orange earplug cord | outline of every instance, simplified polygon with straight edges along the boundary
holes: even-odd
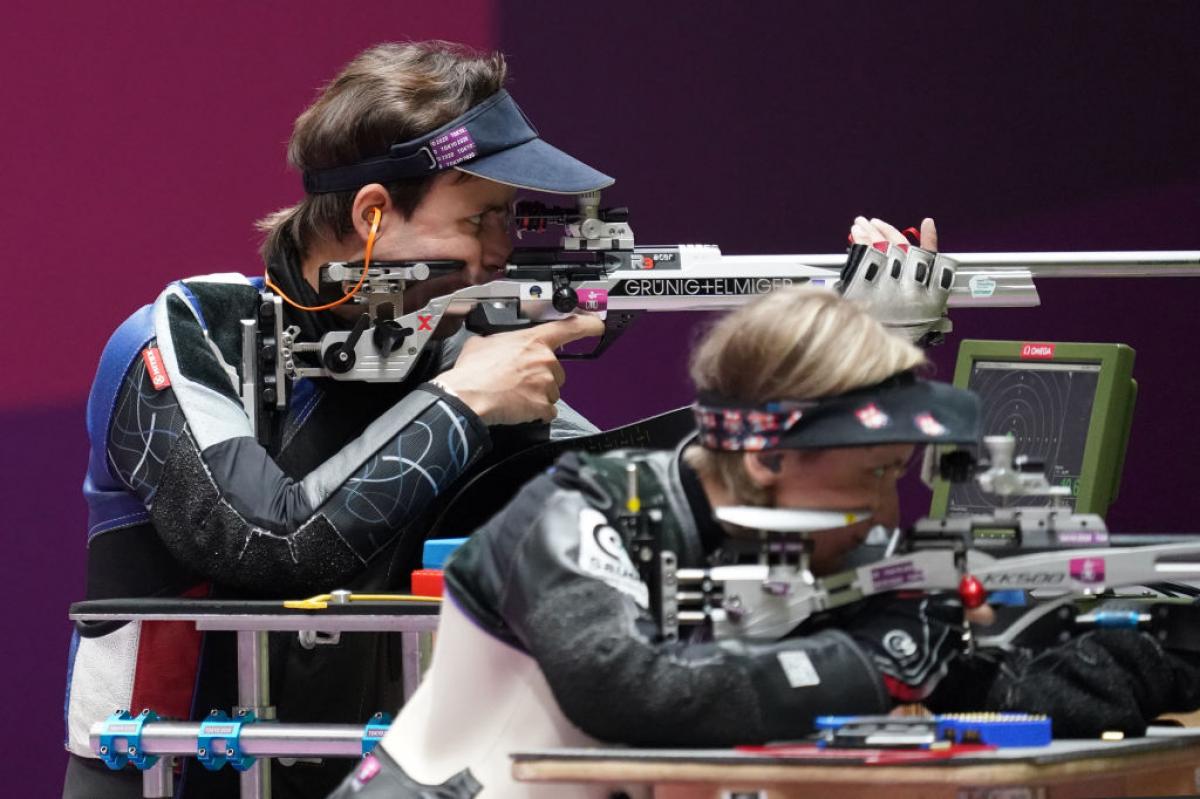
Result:
[[[364,253],[363,266],[358,281],[352,289],[339,299],[319,306],[305,306],[294,301],[282,290],[273,283],[269,276],[269,272],[265,273],[265,286],[280,296],[282,300],[298,310],[314,312],[326,310],[339,306],[351,299],[361,288],[364,282],[371,259],[373,248],[378,232],[382,216],[381,209],[377,206],[372,208],[372,219]]]

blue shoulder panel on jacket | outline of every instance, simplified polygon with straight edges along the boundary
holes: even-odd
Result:
[[[113,479],[108,472],[105,453],[109,425],[120,387],[127,371],[146,344],[154,338],[153,305],[146,305],[126,319],[111,336],[103,351],[87,403],[87,428],[91,445],[89,472],[98,485],[112,485]]]
[[[145,305],[123,322],[111,336],[102,354],[87,404],[87,427],[90,443],[88,470],[84,483],[84,494],[89,507],[88,537],[118,526],[127,526],[149,516],[146,509],[137,497],[127,492],[124,486],[109,471],[106,454],[107,436],[113,410],[125,375],[141,351],[154,337],[153,305]]]

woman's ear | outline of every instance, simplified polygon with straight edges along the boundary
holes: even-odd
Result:
[[[369,235],[374,216],[373,209],[379,208],[381,221],[380,232],[382,232],[382,220],[386,218],[393,207],[390,196],[385,187],[377,182],[363,187],[357,191],[351,210],[351,222],[358,237],[365,243]]]
[[[773,487],[779,480],[782,471],[783,453],[771,451],[763,452],[747,452],[743,454],[743,466],[751,480],[757,485],[763,488]]]

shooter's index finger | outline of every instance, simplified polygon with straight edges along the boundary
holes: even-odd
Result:
[[[530,336],[554,350],[566,344],[584,338],[601,336],[605,331],[605,322],[595,315],[578,313],[564,319],[549,322],[535,326],[530,332]]]

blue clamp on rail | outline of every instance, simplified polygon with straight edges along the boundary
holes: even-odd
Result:
[[[107,767],[113,770],[120,770],[130,763],[140,770],[150,769],[158,762],[159,756],[145,753],[141,740],[144,724],[159,720],[158,715],[153,710],[145,709],[135,716],[125,709],[115,712],[104,721],[104,726],[99,738],[98,754]],[[119,751],[116,745],[117,741],[125,741],[125,751]]]
[[[362,741],[362,754],[364,758],[372,752],[386,733],[392,721],[392,715],[382,712],[376,712],[365,726]]]
[[[246,771],[254,765],[255,757],[244,755],[241,749],[240,736],[244,726],[256,722],[256,717],[253,712],[241,710],[236,718],[231,718],[222,711],[213,709],[205,720],[201,722],[197,736],[197,760],[208,770],[217,771],[227,763],[237,771]]]

